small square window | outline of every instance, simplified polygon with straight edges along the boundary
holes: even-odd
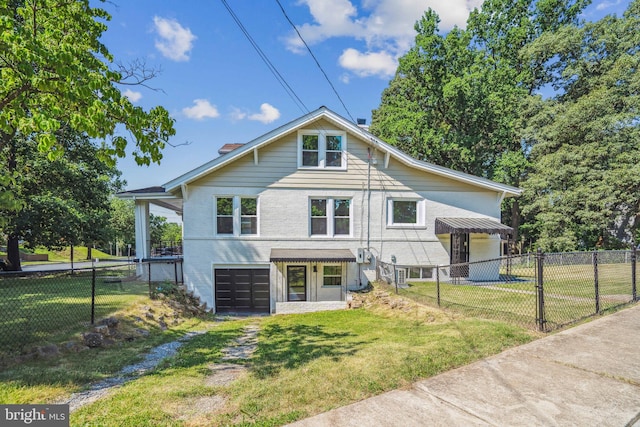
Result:
[[[342,266],[323,266],[323,286],[342,286]]]
[[[417,224],[417,201],[393,201],[393,223],[400,224]]]

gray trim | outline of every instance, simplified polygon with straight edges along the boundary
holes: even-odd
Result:
[[[356,262],[356,256],[348,249],[271,249],[270,262]]]
[[[509,238],[513,232],[512,228],[488,218],[436,218],[435,225],[435,234],[449,234],[472,233],[498,234],[505,239]]]

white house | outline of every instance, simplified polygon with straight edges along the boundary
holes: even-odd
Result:
[[[208,162],[160,187],[120,195],[136,199],[137,255],[142,258],[149,256],[148,220],[149,202],[168,207],[183,215],[184,280],[187,287],[218,312],[230,311],[295,312],[344,307],[347,291],[361,288],[374,279],[377,260],[391,263],[393,257],[409,279],[429,280],[434,278],[434,266],[495,258],[500,256],[501,239],[512,230],[500,223],[500,206],[503,198],[520,195],[519,189],[414,159],[325,107],[322,107]],[[468,269],[458,272],[470,280],[496,279],[499,271],[475,271]]]

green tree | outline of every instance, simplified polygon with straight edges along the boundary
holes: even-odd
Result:
[[[618,247],[629,242],[638,231],[640,206],[640,79],[637,71],[640,66],[640,0],[634,0],[622,17],[608,16],[599,21],[581,26],[568,25],[535,41],[524,53],[535,60],[541,56],[554,58],[548,65],[553,77],[552,83],[558,94],[551,99],[531,99],[526,137],[531,141],[532,169],[524,185],[527,204],[523,212],[534,220],[526,228],[537,241],[538,247],[548,251]]]
[[[126,249],[128,244],[135,245],[135,227],[134,204],[133,200],[124,200],[112,197],[110,201],[110,211],[109,222],[110,235],[109,242],[115,245],[117,255],[126,254]]]
[[[123,157],[130,142],[134,145],[132,152],[135,159],[140,165],[160,161],[162,149],[175,132],[172,119],[164,108],[156,107],[147,111],[133,105],[119,90],[122,85],[143,83],[154,74],[138,63],[132,66],[114,65],[114,59],[100,40],[110,16],[103,9],[91,7],[88,0],[7,0],[0,2],[0,151],[3,168],[0,180],[0,209],[17,211],[24,206],[17,196],[18,175],[24,167],[17,162],[18,143],[24,138],[33,139],[37,144],[37,150],[47,154],[51,160],[65,156],[65,147],[60,138],[66,128],[102,141],[97,157],[113,165],[117,157]]]
[[[438,29],[439,17],[429,9],[415,26],[416,32],[415,46],[400,59],[396,74],[382,95],[380,107],[373,111],[371,129],[373,133],[417,158],[461,171],[518,186],[527,173],[530,147],[523,143],[521,111],[529,96],[549,82],[545,65],[551,56],[522,58],[519,51],[542,35],[569,23],[576,23],[580,13],[589,1],[533,0],[485,0],[481,9],[474,10],[470,16],[466,30],[455,28],[444,36]],[[517,232],[520,220],[520,208],[517,200],[508,200],[503,207],[503,219],[508,220]]]
[[[89,247],[96,243],[104,241],[108,235],[107,221],[109,214],[109,195],[121,188],[120,173],[116,168],[101,161],[97,158],[98,147],[90,142],[87,137],[67,129],[60,131],[59,142],[65,151],[65,156],[52,160],[37,149],[37,141],[32,138],[21,138],[15,148],[15,160],[22,166],[20,175],[16,177],[16,188],[13,192],[23,207],[20,211],[10,210],[1,211],[5,221],[1,232],[8,237],[7,254],[11,269],[20,270],[18,243],[22,239],[27,247],[44,246],[50,248],[84,244]]]

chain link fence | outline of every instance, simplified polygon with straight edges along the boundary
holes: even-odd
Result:
[[[395,265],[378,261],[378,279],[396,285],[397,293],[427,304],[458,310],[472,316],[488,317],[511,322],[543,331],[555,330],[589,317],[637,301],[636,282],[636,250],[624,251],[608,251],[525,254],[484,261],[434,267],[435,273],[430,280],[416,281],[408,278],[405,271],[412,267]]]
[[[66,341],[72,334],[85,330],[97,321],[148,297],[154,292],[157,281],[154,276],[160,274],[162,282],[181,282],[181,260],[163,268],[170,273],[163,273],[161,264],[149,263],[114,265],[72,270],[28,272],[5,272],[0,274],[0,356],[18,352],[30,346]]]

